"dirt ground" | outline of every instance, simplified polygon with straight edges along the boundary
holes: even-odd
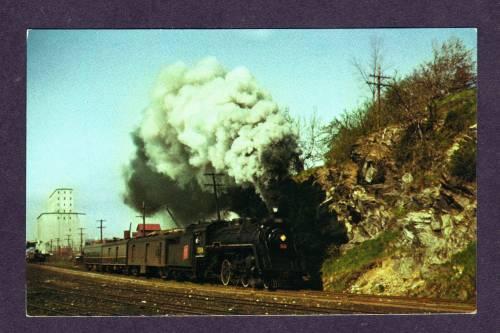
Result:
[[[164,281],[160,279],[90,272],[47,265],[28,264],[27,269],[27,315],[32,316],[153,316],[192,315],[319,315],[365,313],[472,313],[475,309],[475,304],[450,302],[430,299],[413,299],[401,297],[385,297],[342,294],[305,290],[294,291],[290,290],[267,291],[233,286],[224,286],[212,284],[198,284],[187,282]]]

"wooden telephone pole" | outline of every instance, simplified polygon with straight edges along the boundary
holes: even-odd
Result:
[[[392,85],[382,82],[385,80],[393,78],[391,77],[382,75],[380,65],[379,65],[375,73],[370,75],[368,75],[376,80],[374,81],[366,81],[367,84],[371,86],[376,86],[377,96],[377,127],[380,128],[381,105],[381,88],[384,87],[388,87]]]
[[[59,241],[60,243],[60,238],[56,238],[56,246],[58,255],[60,255],[60,246]]]
[[[211,176],[212,180],[212,184],[205,184],[205,186],[209,186],[213,187],[214,195],[215,199],[215,203],[217,215],[217,221],[219,221],[221,220],[220,216],[220,212],[219,208],[218,199],[217,188],[219,187],[223,187],[224,185],[216,182],[216,176],[223,176],[224,174],[209,173],[205,173],[205,176]]]
[[[100,226],[96,227],[99,229],[100,229],[100,241],[102,245],[103,242],[103,230],[101,229],[105,228],[102,224],[107,220],[102,219],[98,219],[100,220],[97,220],[97,222],[100,222]]]
[[[142,203],[143,212],[142,217],[143,224],[142,222],[143,227],[142,234],[144,237],[146,234],[145,224],[146,220],[146,208],[144,200]]]
[[[146,206],[144,200],[142,203],[142,215],[136,216],[137,217],[141,217],[142,219],[142,223],[143,227],[141,235],[143,238],[146,234],[145,226],[146,218]]]
[[[83,230],[86,228],[79,228],[80,232],[80,254],[84,253],[83,252]]]
[[[66,235],[67,245],[69,249],[71,246],[70,244],[71,236],[70,234],[69,234]]]
[[[67,234],[66,237],[68,249],[66,253],[66,255],[70,255],[68,254],[72,253],[71,238],[71,234]]]

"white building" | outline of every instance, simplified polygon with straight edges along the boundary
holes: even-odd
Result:
[[[37,218],[37,238],[40,250],[45,253],[51,252],[55,253],[61,249],[65,249],[67,251],[69,247],[74,251],[79,251],[81,238],[84,245],[85,237],[81,237],[81,216],[86,214],[75,212],[74,191],[69,188],[58,188],[53,191],[48,200],[48,208],[46,212],[40,214]]]

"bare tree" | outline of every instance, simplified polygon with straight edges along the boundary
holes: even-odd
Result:
[[[317,109],[315,106],[313,112],[308,118],[306,116],[296,119],[295,124],[299,138],[299,144],[301,151],[301,158],[306,169],[320,165],[323,161],[326,150],[324,125],[317,113]]]

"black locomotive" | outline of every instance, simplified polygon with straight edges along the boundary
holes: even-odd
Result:
[[[292,236],[286,224],[281,218],[273,216],[263,220],[244,218],[228,221],[202,222],[190,225],[184,229],[158,232],[147,236],[84,247],[84,263],[88,269],[120,272],[137,275],[141,274],[154,275],[178,280],[189,279],[197,281],[220,281],[223,285],[240,284],[245,287],[251,286],[273,289],[280,287],[299,287],[306,277],[301,268]]]

